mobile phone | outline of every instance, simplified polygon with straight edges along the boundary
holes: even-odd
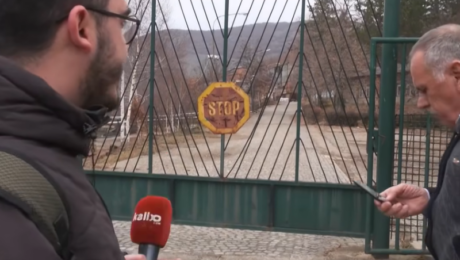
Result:
[[[360,182],[354,181],[355,185],[359,186],[361,188],[374,198],[374,199],[379,201],[382,202],[386,201],[386,199],[377,192],[371,188],[364,184]]]

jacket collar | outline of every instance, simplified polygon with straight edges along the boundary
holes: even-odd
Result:
[[[67,102],[42,79],[33,74],[28,72],[4,57],[0,57],[0,136],[11,136],[36,142],[60,148],[74,155],[82,155],[87,156],[89,152],[91,138],[94,137],[98,128],[107,122],[107,109],[102,107],[95,107],[89,110],[83,110]]]

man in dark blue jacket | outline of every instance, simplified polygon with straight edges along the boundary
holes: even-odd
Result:
[[[453,130],[453,136],[441,160],[439,169],[437,187],[426,189],[408,184],[400,184],[383,191],[382,195],[386,197],[387,201],[383,203],[375,202],[376,206],[386,215],[398,218],[404,218],[423,213],[428,220],[428,229],[426,235],[426,245],[435,259],[444,260],[451,260],[460,259],[460,125],[460,26],[455,24],[447,24],[431,30],[424,34],[413,47],[410,56],[410,69],[413,82],[419,93],[417,106],[422,109],[429,110],[444,124]]]

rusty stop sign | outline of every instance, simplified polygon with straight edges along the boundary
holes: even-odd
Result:
[[[211,131],[216,134],[232,134],[237,132],[249,118],[250,114],[249,107],[249,97],[242,89],[232,82],[215,82],[208,86],[198,98],[198,117],[201,123]]]

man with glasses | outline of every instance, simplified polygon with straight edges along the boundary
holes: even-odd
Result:
[[[117,89],[127,54],[127,46],[135,37],[140,21],[131,15],[125,0],[0,0],[0,150],[12,151],[38,169],[56,187],[68,214],[69,229],[65,254],[57,252],[30,218],[27,211],[22,211],[12,203],[0,195],[0,259],[23,260],[35,259],[118,260],[126,258],[119,247],[112,223],[102,200],[85,176],[78,157],[88,155],[91,140],[99,126],[105,123],[106,113],[116,108],[119,103]],[[133,255],[125,259],[144,259],[144,257]]]

